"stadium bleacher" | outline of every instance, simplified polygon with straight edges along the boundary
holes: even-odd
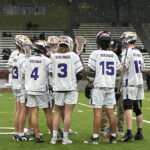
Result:
[[[120,38],[121,34],[126,31],[131,31],[136,32],[132,24],[128,24],[130,25],[126,27],[122,26],[119,26],[113,27],[108,23],[82,23],[77,29],[73,29],[73,32],[75,36],[81,36],[81,35],[85,37],[87,41],[85,49],[85,53],[84,51],[81,55],[81,58],[84,66],[85,66],[86,68],[89,56],[92,51],[97,49],[96,42],[96,36],[98,32],[102,30],[106,30],[110,32],[111,32],[112,38]],[[144,69],[150,69],[150,55],[147,53],[143,53],[144,60],[146,65]],[[144,46],[139,36],[138,37],[137,41],[135,45],[138,47],[144,48]]]

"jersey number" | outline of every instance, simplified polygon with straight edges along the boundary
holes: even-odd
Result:
[[[17,66],[13,66],[12,75],[13,80],[14,79],[18,79],[18,67]]]
[[[38,80],[36,79],[39,78],[38,71],[38,67],[35,67],[32,72],[31,74],[31,78],[34,78],[34,80]]]
[[[110,75],[114,75],[114,62],[106,62],[106,64],[103,60],[102,62],[100,62],[101,67],[102,65],[102,75],[106,75],[104,74]]]
[[[141,61],[134,61],[136,73],[141,73],[142,71],[141,65]]]
[[[58,73],[58,77],[63,78],[67,77],[67,64],[63,63],[59,63],[61,64],[58,64],[58,68],[62,69],[61,70],[61,73]]]

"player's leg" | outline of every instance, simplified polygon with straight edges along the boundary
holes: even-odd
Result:
[[[31,123],[32,123],[35,134],[36,139],[37,138],[40,138],[39,132],[38,119],[39,108],[37,107],[33,107],[29,109],[31,109]]]
[[[103,134],[106,127],[107,127],[108,123],[108,117],[107,112],[105,107],[103,105],[102,109],[102,113],[101,122],[101,128],[100,126],[101,130],[100,133]]]
[[[64,123],[64,128],[63,139],[62,144],[72,144],[72,142],[68,137],[69,131],[71,124],[72,113],[74,109],[75,105],[76,103],[77,105],[78,97],[78,92],[76,91],[69,91],[71,92],[67,92],[63,93],[65,94],[64,100],[65,98],[64,111],[64,120],[63,125]]]
[[[60,119],[62,115],[63,107],[64,106],[60,106],[55,104],[55,114],[53,120],[53,136],[50,142],[52,144],[56,144],[57,140],[57,135],[60,123]]]
[[[21,108],[20,107],[20,103],[17,99],[17,97],[15,101],[15,105],[14,118],[14,126],[15,130],[14,128],[14,134],[13,139],[17,140],[18,139],[19,127],[19,119]]]
[[[60,92],[54,92],[55,106],[55,114],[53,120],[53,136],[50,142],[52,144],[56,144],[57,140],[58,140],[57,135],[59,129],[60,123],[60,118],[62,117],[62,113],[64,108],[64,93]]]
[[[21,108],[21,110],[19,118],[19,138],[17,138],[21,141],[28,141],[29,139],[29,137],[24,134],[24,128],[26,120],[26,118],[27,108],[25,102],[26,104],[26,98],[24,93],[21,93],[23,94],[19,97]]]
[[[84,141],[85,144],[98,144],[99,132],[101,122],[101,118],[102,108],[95,108],[97,107],[93,108],[94,115],[93,122],[93,134],[91,138],[87,141]]]
[[[103,92],[99,89],[93,89],[92,94],[91,103],[93,106],[94,117],[93,120],[93,135],[88,141],[84,141],[85,144],[98,144],[99,135],[99,131],[101,123],[101,116],[103,103],[104,101],[105,93]]]
[[[136,116],[137,128],[137,132],[135,136],[134,135],[135,140],[143,140],[144,138],[142,133],[143,123],[143,117],[141,109],[142,105],[142,100],[136,100],[135,102],[134,100],[133,109],[134,113],[135,111]]]
[[[121,93],[121,96],[117,102],[118,103],[120,104],[117,104],[117,108],[118,106],[120,107],[116,109],[118,109],[118,114],[119,112],[118,116],[117,121],[118,135],[120,136],[124,136],[124,115],[123,102],[123,98]]]
[[[110,89],[109,92],[107,89],[107,91],[105,90],[106,95],[105,93],[104,105],[105,104],[108,116],[110,125],[111,133],[109,141],[110,143],[115,144],[116,142],[116,117],[114,113],[114,109],[116,102],[115,96],[115,92],[114,89]]]
[[[63,140],[63,144],[64,144],[66,139],[68,139],[69,130],[71,125],[71,119],[73,110],[75,105],[73,104],[65,104],[64,109],[64,120],[63,124],[64,122],[64,127]],[[68,140],[69,143],[66,144],[71,144],[72,143],[71,139],[70,141]]]
[[[22,138],[24,135],[24,128],[26,120],[26,108],[25,103],[20,103],[21,107],[21,110],[19,118],[19,138],[22,142]],[[24,138],[24,140],[25,140],[25,139]],[[26,140],[27,140],[27,139],[26,138]]]
[[[27,135],[32,136],[34,135],[34,132],[33,127],[31,121],[31,109],[29,108],[27,108],[27,116],[28,124],[28,128]]]
[[[109,119],[111,132],[110,141],[112,143],[116,143],[116,117],[114,113],[114,108],[111,108],[115,106],[113,106],[109,108],[107,105],[107,111]]]
[[[124,99],[123,103],[125,118],[127,131],[126,135],[119,141],[121,142],[132,142],[134,139],[132,133],[132,114],[133,100],[128,99]]]
[[[42,110],[44,110],[46,118],[46,122],[48,127],[52,134],[53,128],[53,121],[52,112],[52,108],[45,108]]]

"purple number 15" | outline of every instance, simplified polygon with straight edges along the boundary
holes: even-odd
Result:
[[[109,62],[101,61],[100,64],[102,67],[102,75],[106,75],[104,74],[109,75],[114,75],[114,62]]]

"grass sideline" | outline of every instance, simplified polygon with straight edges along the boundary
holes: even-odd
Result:
[[[44,138],[46,141],[45,143],[37,144],[32,141],[28,142],[21,142],[15,141],[12,139],[12,135],[0,135],[0,150],[28,150],[32,149],[37,150],[41,150],[45,149],[46,150],[50,149],[57,150],[73,150],[77,149],[88,150],[88,149],[93,150],[103,149],[104,150],[116,150],[120,149],[137,150],[141,149],[144,150],[148,150],[150,146],[150,124],[148,123],[143,123],[143,128],[144,140],[142,141],[135,141],[131,143],[121,143],[113,144],[113,145],[108,143],[106,144],[102,143],[101,139],[99,139],[99,144],[97,145],[89,145],[83,144],[84,140],[86,140],[91,137],[92,133],[92,128],[93,112],[92,108],[78,104],[75,108],[73,115],[72,122],[72,126],[71,124],[72,129],[78,132],[78,135],[70,135],[70,139],[74,140],[72,145],[65,145],[59,144],[53,145],[49,144],[50,138],[50,137],[47,133],[48,131],[45,120],[44,114],[42,110],[40,111],[39,120],[39,124],[40,132],[44,133]],[[0,127],[13,127],[13,121],[14,101],[13,94],[11,93],[0,93]],[[143,100],[143,112],[144,120],[146,120],[150,121],[150,116],[149,118],[150,110],[150,93],[145,93],[145,98],[147,98]],[[89,104],[89,100],[84,97],[84,93],[79,93],[79,103],[87,104],[88,105]],[[136,122],[134,119],[133,124],[133,133],[137,132],[136,131]],[[0,132],[4,132],[1,129]]]

